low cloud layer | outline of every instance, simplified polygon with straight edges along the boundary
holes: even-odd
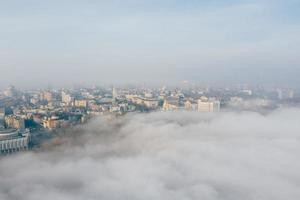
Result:
[[[223,113],[208,115],[204,115],[200,113],[154,113],[142,115],[131,115],[111,121],[99,118],[86,125],[66,133],[59,140],[55,140],[44,147],[44,151],[32,152],[1,158],[0,171],[0,199],[47,200],[77,200],[102,199],[117,200],[121,199],[140,200],[188,200],[192,199],[219,200],[265,200],[300,199],[300,163],[299,159],[300,145],[300,110],[282,110],[266,115],[262,115],[255,113]]]

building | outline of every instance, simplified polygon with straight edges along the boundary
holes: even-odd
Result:
[[[88,100],[75,100],[75,104],[74,102],[75,107],[79,107],[86,108],[88,104],[87,101]]]
[[[4,121],[5,126],[6,128],[21,129],[25,129],[25,121],[22,117],[14,115],[7,115],[9,116],[5,116]]]
[[[198,100],[198,112],[219,112],[220,110],[220,101],[206,101]]]
[[[4,120],[5,116],[5,112],[4,109],[0,109],[0,130],[1,128],[4,129],[5,125]]]
[[[158,108],[159,104],[159,101],[157,99],[151,98],[140,97],[136,96],[137,97],[133,97],[131,101],[136,104],[145,106],[146,107],[150,109],[154,109]]]
[[[192,111],[197,111],[198,109],[198,105],[196,101],[191,100],[187,100],[184,104],[185,110]]]
[[[17,92],[14,86],[10,86],[5,90],[4,90],[3,94],[5,95],[3,96],[9,97],[13,97],[17,95]]]
[[[74,102],[74,98],[69,94],[65,93],[67,92],[62,91],[62,102],[68,105]]]
[[[277,96],[279,100],[283,100],[292,99],[294,98],[294,91],[290,89],[278,89],[277,92]]]
[[[0,129],[0,154],[7,154],[19,151],[28,150],[30,146],[31,138],[29,130],[26,130],[22,132],[20,130],[16,129]]]
[[[49,91],[44,91],[42,92],[40,98],[41,96],[41,100],[44,100],[48,102],[52,102],[53,100],[53,93]]]
[[[167,98],[169,99],[165,99],[163,105],[162,110],[167,111],[175,111],[184,109],[184,105],[181,105],[179,99],[177,98]]]
[[[253,94],[252,90],[250,90],[244,89],[243,91],[242,89],[242,94],[244,94],[250,96]]]
[[[143,99],[143,102],[146,107],[151,109],[155,109],[158,108],[159,102],[158,100],[154,99],[146,98],[148,99],[144,98],[146,99]]]
[[[55,116],[51,116],[53,117],[47,117],[47,118],[43,120],[43,127],[47,129],[52,130],[60,127],[61,123],[61,120],[60,122],[59,117]]]
[[[112,97],[114,100],[118,98],[118,93],[116,88],[114,86],[112,89]]]

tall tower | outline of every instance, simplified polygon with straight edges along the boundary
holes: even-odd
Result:
[[[112,98],[115,100],[117,97],[118,96],[117,91],[115,87],[113,87],[112,90]]]

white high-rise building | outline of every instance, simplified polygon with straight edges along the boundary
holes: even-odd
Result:
[[[115,99],[118,97],[117,90],[114,86],[112,89],[112,98]]]
[[[68,104],[72,103],[74,100],[74,98],[70,95],[66,93],[63,91],[62,94],[62,102]]]
[[[198,100],[198,112],[219,112],[220,110],[220,101],[204,101]]]
[[[3,94],[8,97],[14,97],[17,93],[17,92],[14,86],[10,86],[5,90],[4,90]]]

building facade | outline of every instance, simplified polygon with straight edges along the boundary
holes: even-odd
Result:
[[[29,150],[31,138],[29,130],[23,131],[25,132],[20,132],[20,130],[14,129],[3,129],[5,130],[0,130],[0,154],[7,154],[19,151]]]

